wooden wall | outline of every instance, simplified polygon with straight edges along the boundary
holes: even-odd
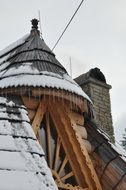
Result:
[[[91,158],[92,158],[94,165],[95,168],[100,180],[103,190],[125,190],[126,188],[126,163],[119,154],[112,146],[108,139],[104,137],[105,136],[98,131],[97,132],[96,126],[91,123],[89,123],[85,125],[88,135],[88,139],[92,146]]]

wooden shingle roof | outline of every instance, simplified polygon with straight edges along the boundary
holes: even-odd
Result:
[[[85,98],[89,100],[90,100],[88,96],[87,96],[76,82],[70,77],[65,69],[56,58],[54,54],[46,44],[43,39],[43,38],[40,37],[40,34],[36,27],[32,27],[31,33],[13,44],[1,52],[0,53],[0,89],[7,88],[27,86],[32,87],[41,87],[46,88],[44,87],[63,90]]]
[[[52,190],[57,189],[57,188],[53,180],[52,175],[47,165],[44,157],[44,153],[41,147],[37,141],[30,124],[26,109],[21,104],[20,98],[12,97],[7,98],[3,97],[0,97],[0,189],[9,190],[7,189],[20,190]]]
[[[126,156],[125,151],[120,148],[116,145],[112,144],[109,139],[109,137],[105,132],[98,128],[96,124],[89,119],[85,122],[85,126],[88,134],[88,139],[92,146],[92,151],[90,155],[94,164],[94,166],[99,178],[103,189],[106,190],[124,190],[126,187]]]

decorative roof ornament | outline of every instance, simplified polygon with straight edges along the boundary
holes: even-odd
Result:
[[[39,20],[35,18],[31,20],[32,25],[32,29],[38,29],[38,24]]]
[[[29,94],[29,90],[32,96],[39,97],[44,94],[51,96],[59,97],[63,99],[67,99],[71,103],[74,99],[74,104],[83,104],[87,100],[91,102],[90,98],[88,97],[80,87],[68,74],[66,70],[62,65],[56,58],[54,54],[51,50],[46,44],[43,38],[40,37],[40,32],[38,29],[38,22],[40,21],[35,18],[31,20],[32,26],[31,31],[29,35],[16,42],[10,46],[0,53],[0,91],[4,94],[6,89],[7,93],[10,88],[14,91],[15,89],[20,95],[20,91],[25,93],[23,95]],[[80,106],[83,107],[85,106]]]
[[[35,18],[31,20],[32,25],[31,34],[32,36],[36,35],[36,34],[40,36],[40,31],[38,29],[38,24],[39,20]]]

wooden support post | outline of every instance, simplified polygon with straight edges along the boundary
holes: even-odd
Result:
[[[61,102],[55,102],[55,104],[54,105],[53,101],[49,103],[49,109],[51,116],[56,128],[58,133],[60,137],[69,161],[73,170],[73,172],[75,175],[78,183],[80,187],[88,188],[91,190],[100,190],[102,189],[96,173],[86,148],[81,149],[80,145],[78,141],[74,130],[72,126],[77,124],[70,117],[70,113],[69,113]],[[55,106],[55,110],[54,112],[54,108]]]
[[[49,114],[50,113],[46,112],[46,126],[47,136],[47,140],[48,150],[47,148],[48,152],[47,155],[48,159],[48,163],[51,170],[52,168],[52,160],[51,147],[51,136],[50,125]]]
[[[35,133],[36,135],[40,127],[41,122],[46,111],[47,105],[48,104],[43,101],[45,100],[41,100],[39,104],[38,108],[36,112],[36,114],[32,123],[32,127]]]

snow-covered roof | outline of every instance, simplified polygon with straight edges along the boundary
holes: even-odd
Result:
[[[70,77],[65,69],[56,58],[54,54],[48,47],[42,38],[40,37],[39,32],[37,29],[32,29],[30,34],[25,36],[19,40],[0,52],[0,88],[4,88],[15,87],[23,86],[44,87],[60,89],[67,91],[71,93],[74,93],[87,99],[90,101],[90,98],[86,95],[78,84]]]
[[[14,98],[14,102],[8,99],[10,98],[0,97],[0,189],[7,190],[51,190],[57,189],[50,170],[48,167],[44,157],[44,153],[41,147],[37,141],[31,126],[29,120],[25,107],[21,105],[19,99]]]

